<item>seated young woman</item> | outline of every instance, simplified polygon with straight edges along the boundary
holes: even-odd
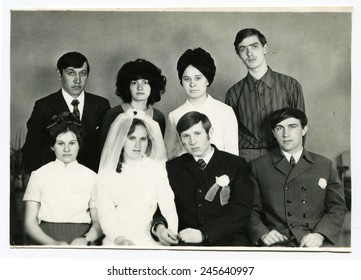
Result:
[[[77,117],[73,113],[65,112],[54,118],[51,125],[48,128],[51,141],[51,148],[54,152],[56,156],[56,160],[47,164],[32,172],[29,181],[23,200],[25,201],[25,230],[31,239],[30,243],[34,245],[89,245],[101,237],[102,233],[97,216],[97,211],[95,207],[95,191],[96,173],[84,166],[78,163],[76,159],[83,142],[84,130],[82,125]]]

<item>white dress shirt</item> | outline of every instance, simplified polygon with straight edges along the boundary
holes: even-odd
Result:
[[[62,93],[63,97],[65,100],[70,111],[71,112],[73,112],[74,106],[71,104],[72,102],[75,98],[74,98],[69,94],[62,88]],[[80,119],[81,119],[83,115],[84,104],[85,94],[83,90],[82,93],[76,98],[79,102],[78,107],[78,109],[80,113]]]

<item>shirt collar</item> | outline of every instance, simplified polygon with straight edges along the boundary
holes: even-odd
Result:
[[[56,158],[54,162],[54,164],[60,167],[65,168],[69,168],[69,167],[71,168],[77,165],[78,164],[77,160],[74,161],[65,165],[64,162]]]
[[[259,80],[266,84],[269,88],[272,88],[273,84],[274,76],[274,74],[271,68],[269,66],[267,71]],[[254,84],[258,81],[257,79],[253,77],[249,72],[248,74],[249,78],[252,82]]]
[[[301,150],[294,154],[291,154],[287,152],[281,150],[284,155],[287,159],[289,162],[292,155],[293,157],[294,158],[296,163],[297,163],[302,155],[303,151],[303,147]]]
[[[213,100],[213,99],[210,94],[207,93],[207,97],[205,101],[200,105],[199,106],[195,106],[190,103],[188,99],[187,99],[185,104],[186,104],[187,107],[191,107],[191,108],[204,106]]]
[[[79,105],[82,104],[84,104],[84,95],[85,97],[84,89],[81,93],[77,98],[74,98],[62,88],[62,94],[69,108],[69,105],[71,105],[71,102],[75,99],[77,99],[79,101]],[[71,106],[70,108],[72,108]]]
[[[206,162],[204,163],[208,164],[214,153],[214,149],[211,145],[211,149],[210,153],[203,158],[202,159]],[[194,158],[196,162],[200,159],[202,158],[198,157],[194,157]]]

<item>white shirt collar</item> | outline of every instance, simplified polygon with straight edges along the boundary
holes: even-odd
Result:
[[[190,103],[191,102],[187,99],[185,103],[187,107],[189,107],[193,108],[203,106],[209,102],[213,99],[210,95],[210,94],[207,93],[207,97],[203,103],[197,106],[194,105]]]
[[[73,105],[71,105],[71,101],[72,102],[74,98],[62,88],[62,94],[64,99],[67,104],[68,108],[69,108],[70,112],[73,112]],[[84,90],[83,90],[80,95],[76,98],[79,102],[78,107],[80,114],[80,119],[82,118],[84,106],[85,94]]]
[[[214,149],[211,145],[211,149],[210,153],[203,158],[202,159],[206,162],[204,163],[208,164],[214,153]],[[194,157],[194,158],[196,162],[200,159],[202,158],[198,157]]]
[[[283,154],[284,154],[288,161],[290,161],[291,156],[295,157],[294,158],[296,163],[298,162],[303,152],[303,147],[301,150],[294,154],[291,154],[282,150],[281,150]]]

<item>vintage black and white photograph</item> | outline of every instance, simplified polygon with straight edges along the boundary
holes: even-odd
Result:
[[[351,72],[352,8],[343,7],[318,10],[261,10],[244,11],[239,9],[59,10],[12,10],[10,14],[10,191],[9,248],[94,248],[192,250],[330,251],[351,252]]]

